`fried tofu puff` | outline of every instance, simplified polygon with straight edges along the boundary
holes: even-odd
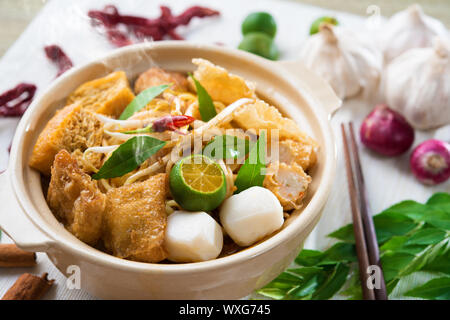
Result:
[[[150,87],[156,86],[173,83],[171,89],[177,91],[188,91],[188,82],[186,78],[183,74],[176,72],[165,71],[162,69],[155,67],[149,69],[140,75],[137,79],[134,87],[136,94],[137,94]]]
[[[102,230],[102,222],[106,201],[106,196],[97,188],[97,182],[92,180],[90,176],[82,171],[79,167],[75,158],[70,155],[66,150],[61,150],[56,156],[51,171],[51,178],[47,195],[47,202],[52,211],[64,224],[67,229],[79,239],[84,242],[91,245],[95,245],[101,236]]]
[[[79,161],[78,163],[86,172],[93,171],[84,165],[83,158],[83,152],[90,147],[101,145],[103,137],[103,124],[97,119],[93,113],[85,109],[80,104],[72,104],[65,107],[57,112],[51,120],[47,124],[42,132],[41,132],[35,145],[29,163],[30,166],[38,170],[45,175],[50,175],[52,165],[55,157],[58,152],[63,149],[69,151]],[[92,165],[98,168],[101,166],[101,154],[90,154],[87,158]]]
[[[231,74],[224,68],[217,66],[206,60],[202,59],[193,59],[192,62],[198,67],[194,73],[195,78],[197,79],[206,90],[214,101],[219,101],[227,105],[232,103],[242,98],[255,98],[255,88],[253,84],[245,81],[244,79],[236,75]]]
[[[301,207],[301,202],[305,195],[308,187],[312,180],[297,163],[290,164],[274,162],[269,165],[265,179],[264,178],[263,186],[273,192],[278,199],[285,210],[297,209]]]
[[[167,220],[165,208],[165,201],[167,194],[166,174],[158,174],[144,181],[122,186],[122,187],[110,189],[107,193],[107,201],[104,219],[104,232],[103,239],[105,247],[112,252],[114,256],[121,258],[144,262],[156,263],[163,260],[167,257],[167,253],[163,247]]]
[[[316,161],[316,153],[315,149],[313,145],[309,144],[302,143],[291,139],[287,139],[279,141],[278,150],[278,161],[290,165],[295,163],[301,166],[303,170],[307,170],[308,168],[313,167]],[[277,160],[275,159],[269,159],[272,160]]]

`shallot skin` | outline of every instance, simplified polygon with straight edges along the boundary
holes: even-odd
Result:
[[[402,115],[391,109],[386,104],[379,104],[374,109],[364,120],[360,129],[360,136],[361,140],[364,145],[380,154],[387,156],[397,156],[407,151],[413,143],[415,135],[412,127],[405,119]]]
[[[450,143],[435,139],[431,139],[422,143],[416,147],[411,155],[410,162],[411,170],[417,179],[424,184],[429,185],[434,185],[442,183],[450,178]]]

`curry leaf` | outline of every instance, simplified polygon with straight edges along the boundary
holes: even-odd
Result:
[[[381,261],[388,294],[398,295],[397,288],[402,286],[403,281],[420,272],[432,274],[436,278],[421,286],[413,289],[405,294],[409,296],[430,299],[449,299],[449,278],[444,275],[450,275],[450,230],[448,215],[450,211],[450,194],[442,193],[437,193],[430,198],[426,204],[421,204],[414,201],[404,201],[394,205],[374,217],[374,222],[381,254]],[[353,225],[349,224],[328,235],[341,241],[324,251],[303,249],[294,261],[303,267],[295,269],[288,269],[284,274],[285,279],[282,285],[275,279],[265,296],[275,296],[279,299],[327,299],[334,295],[338,292],[352,299],[362,299],[362,294],[358,268],[354,247]],[[349,284],[344,286],[347,276],[350,272]],[[340,291],[343,286],[346,290]]]
[[[199,110],[202,120],[206,122],[210,120],[217,115],[217,113],[212,99],[206,90],[200,83],[193,75],[190,75],[193,80],[196,87],[197,94],[198,98]]]
[[[277,300],[281,300],[281,299],[285,298],[286,294],[287,293],[283,290],[278,288],[265,287],[265,288],[259,290],[256,292],[266,297]]]
[[[445,262],[447,257],[449,256],[450,248],[450,238],[447,238],[434,245],[430,245],[412,260],[408,265],[403,268],[399,274],[399,276],[405,276],[419,270],[438,271],[442,272],[449,273],[450,271],[447,267],[450,263],[450,261]],[[443,263],[439,263],[439,260],[444,256]],[[441,266],[442,268],[438,267]]]
[[[93,179],[103,179],[119,177],[135,169],[147,159],[154,154],[164,146],[167,143],[149,136],[136,136],[122,144],[112,153],[110,157],[103,165],[97,173],[92,176]]]
[[[423,220],[429,224],[437,228],[439,228],[443,230],[450,230],[450,212],[447,212],[439,208],[433,207],[428,210],[424,216]]]
[[[382,243],[388,240],[390,237],[395,236],[404,235],[418,226],[417,222],[407,216],[395,211],[390,211],[389,209],[373,217],[377,237],[378,241]],[[347,242],[354,243],[353,226],[349,224],[335,231],[328,235],[328,236]]]
[[[415,288],[405,293],[406,296],[428,299],[439,300],[450,300],[450,277],[443,277],[439,278],[433,279],[423,285]]]
[[[408,243],[408,240],[411,238],[407,236],[393,236],[393,237],[384,243],[380,248],[381,252],[391,251],[392,252],[399,252],[411,254],[416,254],[424,250],[426,246],[427,245],[422,245],[414,243]]]
[[[203,150],[203,154],[209,157],[216,159],[236,159],[243,158],[249,151],[251,147],[254,143],[247,139],[242,139],[235,136],[225,135],[217,136],[211,141],[207,144]]]
[[[417,227],[418,224],[408,217],[391,211],[392,212],[387,211],[375,216],[373,219],[376,231],[377,239],[381,244],[386,241],[393,236],[398,236],[407,234],[410,231]]]
[[[343,261],[350,262],[356,261],[356,256],[354,244],[344,243],[341,242],[334,245],[330,248],[324,252],[312,250],[302,250],[296,259],[296,263],[300,265],[308,266],[312,266],[319,265],[319,266],[336,264]]]
[[[450,194],[446,193],[436,193],[428,200],[426,204],[438,207],[442,210],[446,212],[450,212]]]
[[[413,245],[411,244],[425,245],[434,244],[439,242],[443,240],[446,236],[446,232],[442,230],[434,228],[428,228],[420,230],[406,239],[405,245]]]
[[[266,132],[263,130],[261,130],[259,138],[257,142],[250,151],[249,155],[245,162],[242,166],[239,171],[235,182],[235,186],[237,187],[236,193],[240,192],[254,186],[262,186],[265,176],[265,170],[266,166],[265,162],[266,136]]]
[[[350,269],[347,265],[342,263],[338,263],[333,269],[327,280],[322,284],[312,296],[312,300],[323,300],[331,298],[332,296],[340,290],[347,279],[348,274]]]
[[[136,96],[128,105],[121,114],[119,118],[121,120],[125,120],[131,117],[135,113],[145,107],[148,103],[167,89],[171,85],[159,85],[161,86],[156,86],[148,88],[143,91]]]
[[[402,252],[385,252],[381,257],[381,263],[383,270],[385,281],[388,282],[397,277],[402,270],[408,266],[415,257],[416,255]]]
[[[303,266],[314,266],[318,264],[322,261],[324,257],[324,253],[320,251],[315,250],[303,249],[299,254],[295,260],[296,263]]]

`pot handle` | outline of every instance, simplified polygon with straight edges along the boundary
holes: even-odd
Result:
[[[287,72],[295,77],[301,87],[307,87],[312,94],[314,99],[323,106],[324,110],[328,113],[329,120],[333,115],[342,105],[342,100],[337,97],[331,86],[320,77],[310,70],[299,60],[278,61],[277,64],[282,66],[285,70]]]
[[[29,220],[23,210],[20,206],[11,188],[11,183],[9,179],[9,172],[6,171],[0,175],[0,202],[3,209],[0,210],[0,229],[6,233],[15,243],[20,248],[27,251],[38,252],[43,252],[47,251],[51,244],[52,240],[38,229],[39,228]]]

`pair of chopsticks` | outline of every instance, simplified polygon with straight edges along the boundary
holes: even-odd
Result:
[[[359,265],[359,272],[363,295],[364,300],[388,300],[387,295],[385,282],[380,262],[379,250],[372,218],[369,213],[364,180],[352,122],[349,122],[348,129],[350,138],[347,137],[345,125],[341,124],[348,184],[350,199],[355,239],[355,244]],[[378,266],[380,272],[375,272],[373,276],[379,276],[379,288],[369,287],[367,280],[371,281],[368,271],[368,266]],[[349,147],[351,145],[351,153]]]

